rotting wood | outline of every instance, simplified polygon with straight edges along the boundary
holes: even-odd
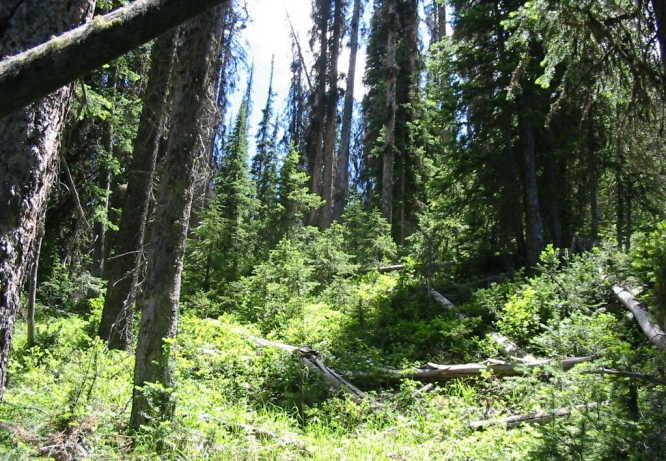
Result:
[[[593,402],[592,403],[577,405],[570,408],[562,408],[550,411],[529,413],[507,417],[476,421],[470,423],[470,428],[475,429],[481,429],[495,425],[505,425],[508,427],[514,427],[523,423],[538,423],[547,422],[559,417],[567,416],[571,415],[574,410],[588,410],[596,408],[604,403]]]
[[[611,288],[616,297],[632,314],[646,336],[659,350],[666,351],[666,333],[662,327],[656,321],[650,313],[635,297],[627,288],[616,285]]]
[[[168,30],[217,5],[230,2],[228,0],[139,0],[105,15],[97,17],[92,21],[65,33],[35,47],[0,61],[0,118],[48,94],[90,71],[157,37]]]

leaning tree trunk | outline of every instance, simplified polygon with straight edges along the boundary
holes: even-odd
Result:
[[[27,107],[0,118],[0,225],[0,398],[4,390],[11,339],[22,288],[35,238],[44,215],[48,196],[56,176],[58,151],[72,87],[66,86]],[[3,0],[0,12],[0,58],[21,52],[90,19],[94,9],[95,0],[75,0],[65,3],[54,0]]]
[[[334,15],[334,23],[330,45],[328,69],[328,92],[327,96],[323,151],[323,168],[322,197],[325,202],[320,214],[319,228],[325,230],[330,226],[333,214],[334,183],[336,161],[337,121],[338,91],[338,60],[340,49],[343,19],[344,13],[342,0],[335,0]]]
[[[349,69],[347,75],[342,121],[341,134],[341,142],[337,160],[336,175],[333,210],[333,219],[338,220],[342,216],[346,203],[349,187],[349,159],[351,139],[351,132],[353,117],[354,90],[355,84],[357,56],[359,44],[360,15],[361,9],[361,0],[354,0],[353,10],[351,24],[351,35]]]
[[[176,31],[165,34],[157,40],[153,49],[150,75],[144,97],[141,118],[137,135],[134,144],[132,164],[129,168],[127,194],[115,240],[114,257],[110,259],[106,268],[108,283],[102,317],[98,333],[101,338],[107,340],[111,349],[128,349],[132,342],[132,329],[134,313],[133,305],[136,298],[138,282],[143,253],[143,244],[155,167],[168,110],[168,88],[173,65],[176,40]]]
[[[51,28],[53,33],[40,36],[40,40],[32,40],[29,46],[12,49],[10,53],[24,52],[0,62],[0,118],[44,96],[90,71],[118,57],[212,7],[221,4],[228,5],[230,0],[138,0],[98,18],[86,25],[62,34],[70,28]],[[49,15],[56,15],[76,7],[80,2],[56,2],[52,9],[50,1],[38,3],[39,12],[48,10]],[[23,3],[15,0],[3,0],[0,9],[0,27],[14,16],[15,5]],[[47,15],[34,13],[31,21],[25,30],[51,27],[44,24],[51,23]]]
[[[396,102],[397,94],[397,34],[398,24],[396,0],[389,0],[387,5],[386,22],[387,31],[386,54],[385,62],[387,75],[386,92],[386,119],[384,125],[384,145],[382,175],[382,206],[383,214],[389,223],[393,223],[393,196],[395,152],[395,135],[397,106]]]
[[[212,139],[212,132],[201,128],[209,126],[205,121],[213,116],[214,106],[215,64],[219,55],[220,41],[219,32],[224,16],[224,7],[219,7],[214,14],[202,15],[183,27],[173,75],[174,107],[166,153],[160,178],[154,230],[151,242],[151,254],[143,292],[139,300],[142,316],[135,363],[133,396],[130,425],[134,430],[154,419],[171,419],[176,405],[169,390],[174,385],[169,340],[175,337],[177,329],[182,267],[191,208],[197,162]],[[148,384],[158,384],[158,388],[145,387]]]

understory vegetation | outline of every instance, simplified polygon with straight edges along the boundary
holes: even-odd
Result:
[[[0,449],[7,460],[40,456],[58,459],[171,459],[418,459],[493,460],[556,459],[560,460],[659,459],[666,445],[663,429],[664,362],[611,295],[616,276],[645,288],[645,299],[659,298],[654,272],[644,270],[663,258],[663,224],[654,233],[639,237],[631,255],[604,246],[579,255],[547,247],[533,273],[520,271],[496,281],[475,278],[464,263],[423,270],[414,256],[406,255],[402,271],[359,273],[359,268],[387,263],[396,250],[391,245],[370,251],[380,235],[357,235],[355,249],[339,236],[350,230],[343,224],[323,232],[303,227],[304,236],[282,240],[264,262],[221,294],[215,290],[192,292],[184,299],[178,337],[171,345],[178,385],[172,390],[178,402],[175,419],[148,426],[134,436],[123,435],[130,407],[133,356],[125,351],[109,351],[95,333],[103,304],[102,296],[89,299],[87,307],[57,304],[57,295],[68,298],[66,282],[51,288],[50,305],[40,306],[38,343],[28,349],[24,324],[18,325],[4,402],[0,406]],[[413,370],[429,362],[440,364],[485,363],[489,359],[516,363],[517,355],[559,360],[571,357],[592,357],[565,372],[553,361],[525,369],[521,376],[499,377],[489,369],[473,377],[428,382],[409,379],[382,380],[380,370]],[[315,350],[319,359],[364,391],[361,400],[333,388],[293,353],[274,347],[259,347],[253,339],[260,338]],[[514,415],[547,414],[565,409],[572,414],[514,426],[493,420]],[[447,309],[428,295],[428,286],[448,295],[455,307]],[[510,353],[492,337],[507,337],[517,349]],[[604,369],[633,373],[632,378],[602,373]]]

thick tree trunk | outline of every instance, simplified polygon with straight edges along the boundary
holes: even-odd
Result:
[[[126,197],[115,241],[114,256],[109,261],[107,269],[107,292],[98,333],[101,338],[107,340],[110,348],[117,349],[127,349],[132,344],[133,309],[143,255],[143,244],[156,162],[169,107],[167,94],[173,65],[176,42],[176,30],[159,37],[153,49],[150,74],[143,102],[143,107],[137,135],[134,144],[132,163],[128,172],[128,184]]]
[[[357,55],[359,46],[359,37],[361,4],[361,0],[354,0],[354,2],[351,25],[351,35],[349,69],[347,75],[342,121],[341,134],[341,142],[337,160],[335,192],[334,199],[333,219],[338,220],[342,216],[345,207],[349,189],[349,159],[351,139],[351,133],[353,118],[354,95],[356,72]]]
[[[330,14],[330,0],[317,0],[319,13],[317,24],[319,36],[319,56],[316,63],[317,73],[316,87],[312,99],[312,107],[310,115],[310,125],[308,131],[307,151],[310,180],[310,193],[322,196],[322,173],[324,158],[323,146],[325,134],[325,122],[327,93],[326,87],[328,56],[328,22]],[[317,224],[317,218],[320,212],[314,209],[308,220],[310,224]]]
[[[325,134],[323,148],[323,156],[324,160],[323,171],[322,196],[325,202],[320,214],[319,228],[325,230],[330,226],[333,216],[336,155],[337,132],[338,80],[338,60],[341,42],[342,27],[344,18],[344,0],[335,0],[334,21],[329,53],[328,88],[326,111]]]
[[[216,68],[220,40],[218,32],[224,19],[225,7],[220,7],[212,14],[202,15],[184,26],[181,32],[181,42],[174,67],[173,104],[174,109],[163,171],[161,171],[154,231],[151,242],[151,254],[142,296],[139,300],[142,316],[135,363],[133,396],[130,426],[135,429],[156,419],[172,419],[175,403],[170,389],[174,384],[169,340],[175,337],[177,329],[182,268],[198,157],[204,153],[212,137],[212,132],[205,132],[206,120],[212,117]],[[160,388],[151,388],[148,384],[157,384]]]
[[[389,223],[393,223],[393,198],[395,155],[396,154],[395,137],[397,106],[396,100],[397,96],[397,42],[398,24],[396,0],[389,0],[387,4],[386,21],[387,35],[385,64],[387,73],[386,92],[386,119],[384,125],[384,146],[382,170],[382,206],[383,214]]]
[[[5,117],[0,119],[0,357],[0,399],[4,390],[11,339],[22,288],[37,231],[43,220],[47,199],[56,175],[58,150],[71,92],[71,85],[58,90],[43,99],[15,112],[4,111]],[[21,52],[89,19],[94,9],[94,0],[75,0],[66,3],[54,0],[10,0],[5,0],[0,8],[0,57]],[[14,94],[0,93],[0,105],[13,100]]]
[[[228,4],[230,0],[141,0],[97,18],[89,24],[64,33],[70,28],[54,28],[53,33],[41,36],[40,40],[31,42],[30,46],[34,48],[0,62],[0,117],[26,105],[102,65],[147,42],[174,27],[216,5]],[[30,47],[21,47],[3,55],[15,54]],[[64,8],[59,1],[54,9],[59,12]],[[0,18],[0,24],[12,18]],[[40,11],[47,8],[43,2]],[[36,14],[35,20],[44,18]],[[4,13],[11,14],[11,9]]]

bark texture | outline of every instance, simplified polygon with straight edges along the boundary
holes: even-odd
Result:
[[[4,390],[9,352],[20,295],[30,258],[30,252],[44,215],[47,199],[56,175],[58,154],[63,126],[71,93],[71,86],[66,86],[21,110],[4,110],[0,119],[0,398]],[[0,5],[0,58],[21,52],[90,19],[94,8],[95,0],[75,0],[68,2],[52,0],[11,0]],[[0,92],[0,106],[11,105],[15,94]]]
[[[357,55],[359,46],[359,37],[361,4],[361,0],[354,0],[351,24],[351,35],[349,69],[347,74],[342,121],[341,134],[341,143],[337,159],[336,176],[334,198],[333,219],[338,220],[342,216],[346,203],[349,187],[349,159],[351,139],[351,131],[353,119],[354,92],[355,88]]]
[[[386,119],[384,125],[384,147],[382,169],[382,206],[383,214],[389,223],[393,223],[393,181],[396,151],[395,140],[397,105],[396,101],[397,95],[397,76],[398,72],[397,61],[397,36],[398,24],[396,0],[389,0],[387,6],[388,10],[386,15],[387,21],[386,66],[387,75],[386,92]]]
[[[214,87],[216,80],[215,64],[219,55],[220,35],[225,8],[220,6],[214,14],[202,15],[182,27],[173,78],[173,104],[174,108],[158,194],[155,216],[155,224],[151,242],[151,253],[143,293],[139,299],[142,316],[134,373],[134,389],[130,425],[134,430],[156,419],[172,419],[175,406],[172,394],[173,379],[169,339],[175,338],[178,322],[182,267],[194,188],[196,168],[200,156],[204,154],[212,138],[212,132],[204,130],[214,110]]]
[[[51,22],[44,17],[72,7],[80,2],[49,2],[40,2],[25,30],[30,32],[34,27],[51,28],[50,33],[41,35],[39,40],[32,40],[29,46],[11,50],[2,56],[17,55],[0,62],[0,118],[20,108],[70,82],[81,75],[110,61],[214,6],[221,4],[227,5],[230,0],[139,0],[100,17],[88,24],[65,33],[71,27],[53,27],[42,23]],[[10,16],[13,8],[8,8],[4,15]],[[17,11],[25,10],[23,4]],[[15,5],[22,2],[11,0]],[[0,17],[0,31],[3,21]],[[31,5],[31,0],[23,2]]]
[[[612,288],[617,299],[631,312],[646,336],[656,347],[662,351],[666,351],[666,333],[661,325],[659,325],[650,313],[627,289],[616,285]]]
[[[126,200],[115,240],[114,257],[110,259],[107,268],[107,277],[108,281],[104,307],[98,333],[101,338],[107,340],[110,348],[117,349],[128,349],[132,343],[133,307],[136,298],[138,281],[143,255],[143,244],[156,162],[168,110],[168,88],[173,65],[176,42],[176,30],[159,37],[153,49],[150,74],[144,98],[143,108],[138,131],[134,144],[132,163],[129,170]]]

